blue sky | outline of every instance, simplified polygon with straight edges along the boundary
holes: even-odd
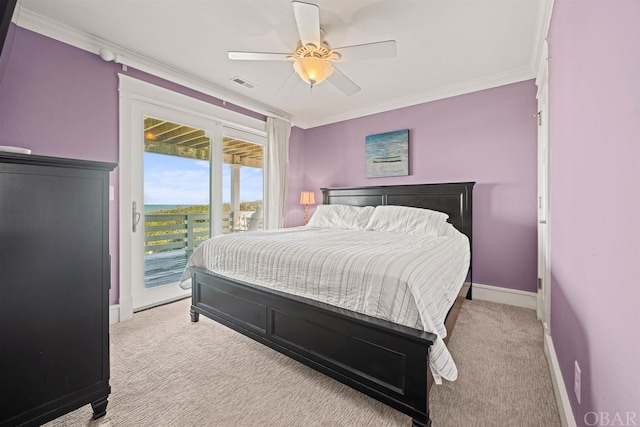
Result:
[[[208,204],[209,192],[209,162],[153,153],[144,153],[144,196],[145,204]],[[262,200],[263,184],[263,178],[262,169],[243,166],[240,170],[240,201],[247,201]],[[223,202],[230,202],[230,173],[229,166],[225,164],[223,168]]]

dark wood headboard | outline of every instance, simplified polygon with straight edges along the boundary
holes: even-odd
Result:
[[[470,248],[472,247],[472,197],[474,182],[464,182],[462,183],[424,184],[408,185],[354,187],[332,188],[322,188],[324,204],[337,204],[361,206],[395,205],[429,209],[446,213],[449,217],[448,222],[469,238]],[[467,299],[472,299],[472,264],[469,268],[469,281],[470,285],[466,295]],[[471,255],[471,264],[473,259]]]
[[[472,192],[475,182],[466,182],[462,183],[424,184],[411,185],[377,186],[332,188],[322,188],[324,204],[338,204],[360,206],[397,205],[429,209],[442,212],[449,215],[448,221],[457,229],[469,237],[470,243],[472,242]]]

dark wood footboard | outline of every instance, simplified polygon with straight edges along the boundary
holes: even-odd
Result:
[[[192,297],[191,318],[195,323],[202,314],[305,364],[410,416],[414,427],[430,426],[428,398],[429,385],[432,381],[428,367],[430,347],[436,338],[433,334],[345,310],[323,303],[231,280],[199,268],[190,268],[192,276]],[[472,241],[472,193],[474,182],[323,189],[323,203],[362,206],[396,205],[430,209],[448,213],[449,222]],[[457,312],[454,308],[446,323],[447,329],[451,331]],[[471,298],[471,271],[470,267],[467,298]]]
[[[433,334],[339,308],[319,302],[231,280],[199,268],[190,268],[192,275],[192,297],[191,320],[196,322],[200,313],[307,365],[412,417],[414,426],[429,426],[431,422],[429,416],[427,376],[430,347],[436,338]]]

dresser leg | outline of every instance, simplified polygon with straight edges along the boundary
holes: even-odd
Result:
[[[192,308],[191,307],[190,313],[191,321],[194,322],[198,322],[199,320],[199,313],[198,313]]]
[[[106,415],[106,410],[108,402],[107,396],[97,401],[91,403],[91,404],[93,411],[93,418],[94,420]]]

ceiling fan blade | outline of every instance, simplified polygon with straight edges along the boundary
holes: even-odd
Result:
[[[334,70],[332,74],[326,79],[329,81],[347,96],[351,96],[360,91],[361,89],[358,85],[334,66],[333,68]]]
[[[395,57],[397,54],[396,41],[394,40],[385,41],[351,46],[350,46],[333,49],[333,52],[337,52],[340,56],[338,59],[332,59],[336,62],[343,62],[359,60],[364,60],[384,58]]]
[[[236,60],[251,60],[274,61],[280,61],[293,60],[292,56],[291,54],[281,53],[254,52],[229,51],[228,54],[229,59]]]
[[[297,25],[301,42],[304,46],[310,43],[319,47],[321,44],[320,28],[319,13],[319,9],[317,5],[298,1],[293,1],[292,3],[294,15]]]

